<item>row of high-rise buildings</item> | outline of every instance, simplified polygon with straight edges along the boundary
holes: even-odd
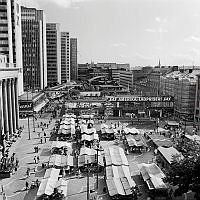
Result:
[[[46,23],[45,14],[43,10],[38,10],[35,8],[28,8],[20,5],[20,0],[0,0],[0,54],[7,55],[7,62],[15,65],[19,70],[19,95],[23,93],[24,89],[36,89],[40,90],[45,88],[45,87],[62,83],[77,79],[77,38],[70,38],[70,32],[62,31],[59,23]]]

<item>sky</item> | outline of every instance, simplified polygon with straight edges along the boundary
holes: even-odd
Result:
[[[129,63],[132,67],[137,66],[146,66],[148,65],[157,66],[160,59],[162,65],[200,65],[200,0],[22,0],[24,5],[28,7],[35,7],[39,9],[43,9],[46,15],[47,22],[55,22],[61,24],[61,30],[69,32],[71,37],[76,37],[78,40],[78,63],[95,62],[106,62]]]

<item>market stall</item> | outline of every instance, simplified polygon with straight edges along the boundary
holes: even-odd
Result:
[[[150,192],[150,196],[154,197],[155,198],[157,196],[161,197],[166,200],[168,199],[168,194],[167,189],[168,189],[167,185],[163,182],[163,178],[165,178],[165,175],[159,167],[154,163],[149,164],[143,163],[139,164],[138,165],[140,172],[141,175],[143,179],[146,183]]]
[[[126,140],[127,143],[130,151],[135,151],[139,150],[140,151],[145,148],[147,147],[147,145],[142,135],[141,134],[137,135],[129,135],[131,134],[125,136]]]
[[[146,137],[147,138],[149,143],[152,144],[155,148],[159,148],[157,147],[161,146],[165,147],[169,147],[173,146],[173,143],[170,138],[168,138],[162,135],[154,134],[147,134]]]
[[[127,136],[128,134],[135,135],[140,134],[140,131],[137,129],[133,127],[131,128],[130,128],[127,127],[123,129],[124,132]]]
[[[178,162],[184,158],[184,157],[178,150],[173,147],[169,147],[167,148],[159,146],[157,150],[157,157],[156,155],[157,163],[158,161],[161,165],[163,167],[167,169],[171,166],[172,162],[174,161]]]
[[[74,156],[66,155],[68,156],[63,155],[59,155],[55,154],[51,156],[50,155],[49,162],[49,166],[54,167],[62,167],[60,168],[67,167],[72,167],[74,166],[73,157]]]
[[[113,165],[126,165],[128,166],[129,164],[124,152],[123,148],[116,146],[112,146],[104,149],[105,158],[105,162],[106,166]]]

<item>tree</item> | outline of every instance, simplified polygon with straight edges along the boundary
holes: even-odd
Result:
[[[196,199],[200,199],[200,158],[199,154],[195,154],[197,155],[190,156],[183,159],[178,162],[175,160],[172,162],[171,167],[166,174],[166,176],[165,181],[178,187],[175,192],[174,196],[179,196],[191,190],[196,193]]]

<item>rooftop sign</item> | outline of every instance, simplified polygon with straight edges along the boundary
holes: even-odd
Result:
[[[173,97],[169,96],[122,96],[118,97],[112,96],[106,96],[107,101],[114,102],[128,102],[126,101],[133,102],[173,102]]]

